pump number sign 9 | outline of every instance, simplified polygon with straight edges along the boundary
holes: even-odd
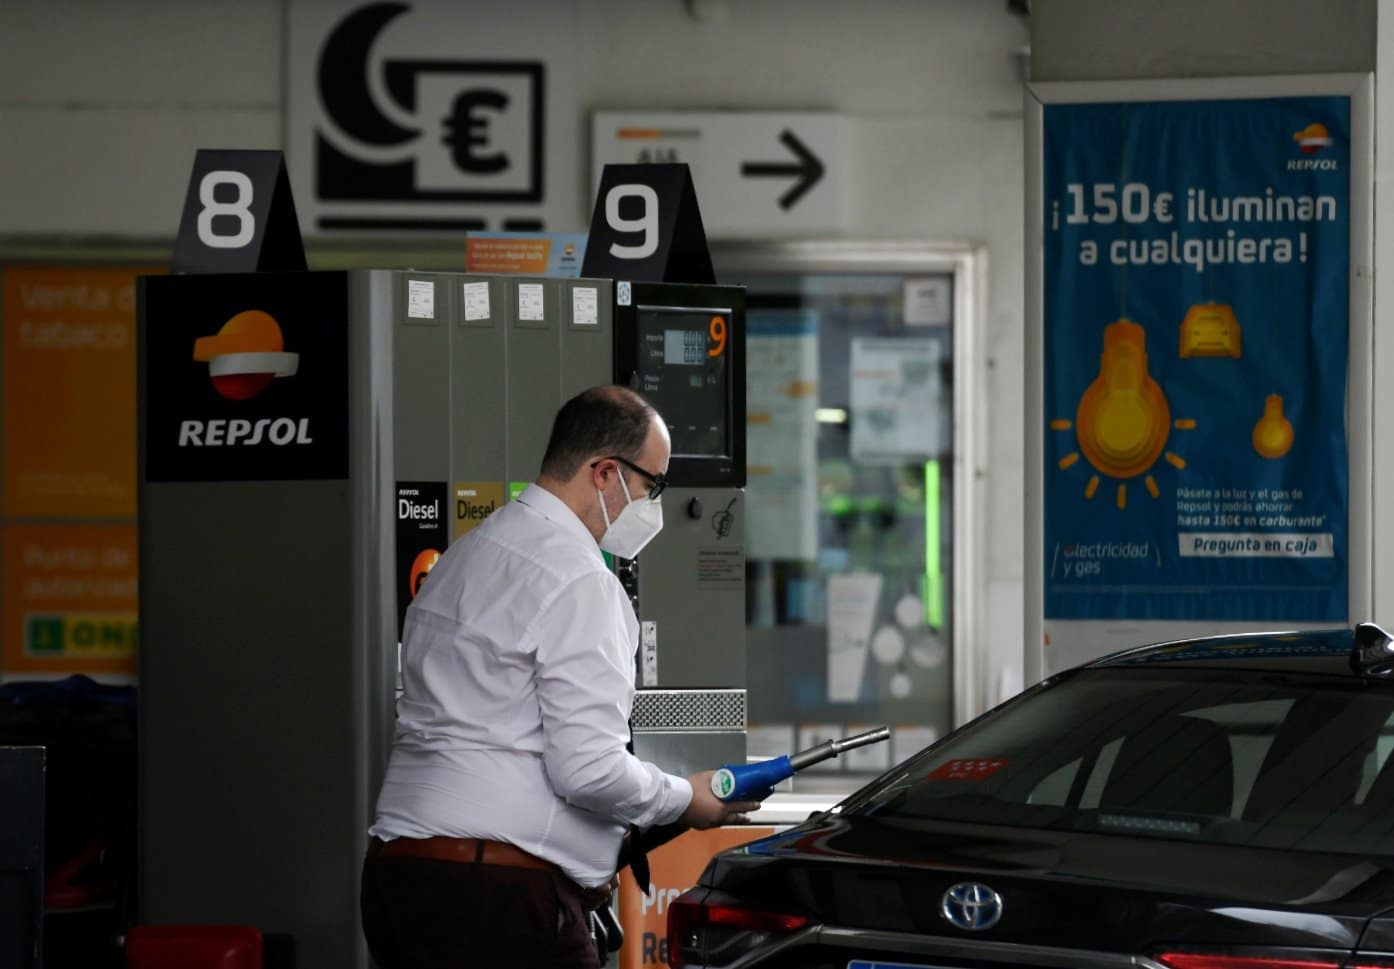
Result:
[[[689,171],[685,164],[659,164],[651,165],[606,165],[599,184],[582,276],[634,280],[705,283],[715,282],[701,219]]]

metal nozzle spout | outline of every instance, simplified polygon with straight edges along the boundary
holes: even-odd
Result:
[[[836,756],[845,751],[874,743],[885,741],[890,738],[890,729],[886,726],[880,726],[864,733],[841,739],[832,739],[809,749],[792,754],[789,759],[791,767],[796,771]]]

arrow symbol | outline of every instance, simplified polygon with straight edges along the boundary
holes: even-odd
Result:
[[[746,162],[742,164],[741,173],[745,177],[798,176],[798,180],[779,198],[778,203],[782,209],[788,210],[821,179],[825,171],[823,164],[791,131],[786,129],[781,134],[779,139],[799,160],[795,163],[763,162]]]

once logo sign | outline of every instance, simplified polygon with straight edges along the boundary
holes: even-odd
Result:
[[[276,320],[261,310],[248,310],[236,314],[226,322],[216,335],[197,338],[193,350],[193,360],[208,363],[210,377],[214,387],[221,396],[234,400],[244,400],[255,396],[267,388],[274,378],[295,375],[298,365],[298,354],[285,352],[282,332]]]

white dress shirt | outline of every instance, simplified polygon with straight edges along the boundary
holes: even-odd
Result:
[[[505,841],[559,866],[572,880],[587,888],[604,884],[613,874],[621,839],[630,823],[643,827],[676,821],[691,801],[691,784],[625,752],[639,630],[632,607],[585,525],[560,499],[535,483],[450,547],[431,572],[406,614],[401,655],[404,693],[398,704],[395,740],[370,834],[385,840],[443,835]]]

